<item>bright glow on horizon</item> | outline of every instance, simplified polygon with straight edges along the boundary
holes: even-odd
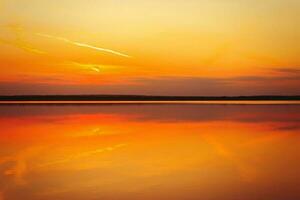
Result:
[[[110,93],[119,94],[136,93],[140,94],[217,95],[299,94],[300,74],[299,46],[300,37],[299,18],[300,2],[292,0],[268,0],[264,1],[254,0],[176,0],[172,1],[144,0],[104,1],[62,0],[58,2],[50,0],[2,0],[0,7],[2,16],[0,20],[0,94],[14,94],[49,93],[54,94],[77,93]],[[78,63],[72,65],[64,63]]]

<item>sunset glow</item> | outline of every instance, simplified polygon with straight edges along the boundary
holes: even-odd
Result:
[[[0,0],[0,200],[295,200],[300,199],[300,44],[300,0]]]
[[[299,23],[300,2],[296,0],[178,0],[168,1],[126,0],[98,1],[76,0],[0,0],[0,94],[93,94],[97,93],[114,94],[192,95],[292,95],[299,94],[300,74],[300,32]]]

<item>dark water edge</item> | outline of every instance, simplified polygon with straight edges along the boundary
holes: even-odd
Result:
[[[231,106],[229,105],[238,106],[236,105],[249,106],[272,105],[276,106],[283,105],[287,105],[293,106],[300,105],[300,100],[279,100],[275,101],[265,100],[250,100],[246,101],[236,100],[224,100],[214,101],[209,101],[0,101],[0,107],[7,106],[120,106],[124,105],[129,106],[139,105],[140,106],[155,105],[159,106],[176,105],[180,106],[193,105],[216,105]]]
[[[14,96],[0,96],[0,102],[3,101],[291,101],[300,100],[300,95],[288,96],[260,95],[262,96],[158,96],[136,95],[18,95]]]

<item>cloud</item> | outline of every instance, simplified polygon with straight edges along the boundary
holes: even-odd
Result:
[[[72,44],[76,46],[83,47],[99,51],[109,53],[120,56],[129,58],[133,57],[126,54],[113,50],[105,48],[98,47],[91,45],[74,41],[64,38],[41,33],[36,33],[36,35],[37,35],[48,38],[57,40],[62,41],[66,43]]]
[[[275,128],[276,130],[289,131],[300,130],[300,125],[298,124],[294,125],[288,125]]]
[[[66,66],[78,67],[82,69],[85,69],[97,72],[97,73],[102,72],[107,72],[111,73],[113,70],[118,69],[124,68],[124,66],[118,65],[112,65],[102,64],[90,63],[86,63],[74,61],[65,61],[67,62],[60,64]]]
[[[47,56],[51,56],[48,54],[44,51],[34,47],[24,40],[26,31],[21,25],[17,24],[7,24],[9,25],[2,26],[2,27],[7,29],[13,33],[14,33],[16,39],[12,40],[0,39],[0,43],[10,45],[25,50],[25,51],[37,54],[47,54]],[[78,46],[92,49],[124,57],[130,58],[131,56],[125,54],[114,50],[97,47],[90,45],[73,41],[70,40],[65,38],[57,37],[51,35],[39,33],[33,33],[36,35],[44,37],[58,40],[71,44]],[[101,70],[101,66],[96,64],[92,64],[75,62],[67,60],[62,59],[58,61],[61,62],[67,62],[71,64],[69,65],[73,65],[89,69],[96,72],[100,72]],[[50,57],[54,59],[58,59],[54,56]]]
[[[49,82],[37,83],[33,78],[30,84],[28,81],[27,84],[21,81],[3,82],[0,85],[0,94],[12,94],[10,95],[19,94],[133,94],[156,95],[191,95],[214,96],[254,95],[300,95],[300,89],[298,86],[300,83],[300,77],[288,76],[281,77],[279,76],[274,77],[252,76],[244,76],[228,78],[214,78],[170,76],[168,77],[154,77],[150,78],[144,77],[124,77],[104,76],[99,79],[98,77],[93,83],[83,84],[76,83],[76,79],[73,83],[67,82],[59,82],[61,83]],[[66,79],[66,81],[71,79]]]
[[[300,67],[297,67],[293,68],[275,68],[271,69],[271,71],[278,72],[278,73],[291,74],[299,75],[300,77]]]
[[[70,62],[71,65],[73,65],[85,68],[90,69],[94,71],[99,72],[101,71],[101,66],[96,64],[90,64],[75,62]]]
[[[35,48],[28,44],[24,41],[19,39],[16,41],[11,41],[5,40],[0,38],[0,44],[5,44],[17,47],[18,48],[22,49],[28,52],[36,54],[46,54],[46,52],[39,49]]]
[[[97,72],[100,72],[100,69],[97,67],[91,67],[91,69]]]
[[[14,33],[16,39],[12,41],[13,40],[9,40],[1,39],[0,37],[0,43],[9,45],[14,46],[18,48],[22,49],[28,52],[38,54],[46,54],[46,52],[32,46],[33,45],[28,44],[24,38],[24,32],[25,32],[23,27],[17,24],[10,24],[2,27],[8,29],[13,33]]]
[[[299,75],[295,74],[288,74],[290,75],[276,76],[245,76],[237,77],[229,79],[226,80],[230,81],[244,81],[263,82],[281,81],[300,81],[300,73]]]
[[[3,27],[8,29],[15,34],[16,39],[14,41],[10,40],[0,39],[0,43],[14,46],[29,52],[37,54],[45,54],[47,53],[46,52],[31,46],[25,41],[24,36],[26,32],[23,27],[17,24],[10,24]],[[49,38],[58,40],[71,44],[78,46],[92,49],[124,57],[130,58],[131,56],[122,53],[114,50],[97,47],[90,45],[73,41],[64,38],[52,36],[47,34],[37,33],[34,34],[36,35]],[[92,64],[82,63],[66,60],[63,59],[58,62],[67,62],[71,65],[79,66],[80,67],[87,68],[96,72],[100,72],[101,70],[101,66],[96,64]],[[50,56],[54,59],[58,59],[54,56]],[[50,55],[47,54],[49,57]]]

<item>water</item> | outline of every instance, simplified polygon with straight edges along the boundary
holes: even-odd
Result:
[[[184,200],[192,199],[215,200],[293,200],[300,199],[300,105],[250,105],[230,104],[226,105],[192,104],[132,104],[72,105],[0,105],[0,200],[7,200],[70,200],[114,199],[127,200]]]

